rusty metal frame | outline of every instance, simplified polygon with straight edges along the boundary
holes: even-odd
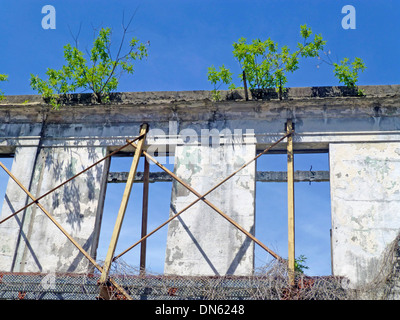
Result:
[[[142,150],[142,146],[135,144],[135,141],[143,139],[139,142],[144,143],[146,133],[141,132],[139,136],[132,140],[126,139],[127,143],[77,174],[39,197],[35,198],[0,161],[0,165],[6,172],[23,190],[31,199],[32,201],[6,218],[0,221],[0,224],[4,222],[35,203],[45,214],[59,229],[75,246],[103,275],[106,274],[107,281],[119,291],[127,299],[132,299],[129,294],[110,277],[108,275],[108,270],[105,266],[101,267],[64,229],[54,218],[38,201],[98,164],[120,151],[129,146],[133,146],[137,150],[141,150],[139,156],[142,154],[145,156],[147,161],[150,160],[167,173],[174,179],[180,183],[186,188],[197,196],[198,198],[151,232],[143,236],[143,232],[141,239],[124,251],[110,260],[110,264],[119,258],[124,254],[139,244],[143,242],[150,236],[188,209],[200,200],[204,202],[218,213],[234,226],[278,260],[286,263],[287,261],[275,253],[250,233],[208,200],[205,197],[221,185],[268,151],[288,137],[288,142],[294,132],[293,128],[288,126],[287,132],[279,139],[227,177],[221,181],[208,191],[202,195],[161,164],[144,150]],[[108,298],[112,298],[110,295]]]
[[[288,261],[289,281],[291,285],[294,285],[295,271],[295,213],[294,190],[294,162],[293,143],[293,139],[292,135],[289,135],[287,141],[287,182],[288,222]],[[289,133],[294,130],[292,120],[289,119],[286,124],[286,131]]]
[[[127,147],[131,144],[127,143],[122,146],[80,172],[57,186],[39,197],[35,198],[4,165],[4,164],[0,162],[0,165],[5,171],[30,198],[33,201],[29,203],[22,208],[18,210],[4,219],[0,221],[0,224],[6,221],[19,213],[23,211],[31,205],[36,204],[45,214],[57,227],[73,244],[93,265],[99,272],[103,273],[103,268],[80,246],[54,218],[38,201],[45,197],[74,179],[103,161]],[[125,299],[132,300],[130,296],[116,281],[109,277],[108,278],[109,283],[108,288],[112,286],[118,290],[124,297]],[[132,140],[135,141],[144,138],[146,134],[141,134]]]
[[[126,143],[126,144],[122,146],[117,149],[91,165],[85,169],[60,184],[37,198],[36,201],[33,201],[29,203],[12,214],[0,221],[0,225],[1,224],[19,213],[23,211],[40,200],[58,189],[63,186],[77,177],[95,166],[103,161],[104,161],[122,150],[130,145],[130,143]],[[133,141],[139,140],[144,136],[140,135],[139,136],[133,139]]]
[[[69,234],[56,220],[38,201],[20,182],[4,165],[4,164],[0,162],[0,165],[6,172],[17,184],[34,202],[56,226],[73,244],[100,272],[103,272],[103,268],[99,265],[97,263]],[[113,279],[109,279],[113,286],[119,290],[127,299],[132,299],[126,291],[117,283]]]
[[[188,209],[196,203],[201,200],[213,209],[237,228],[238,229],[261,247],[279,261],[286,262],[286,260],[281,257],[270,249],[240,225],[205,198],[209,194],[240,171],[281,142],[293,134],[293,131],[289,131],[274,143],[245,164],[220,182],[204,194],[200,194],[190,186],[184,182],[178,177],[146,152],[143,150],[143,155],[149,160],[155,163],[159,167],[180,183],[186,188],[197,196],[198,198],[179,212],[172,216],[165,222],[131,246],[118,255],[114,257],[113,261],[116,260],[153,234]],[[132,140],[131,144],[135,149],[137,146]]]
[[[149,189],[149,179],[150,165],[146,158],[144,162],[143,191],[142,214],[141,237],[144,237],[147,233],[148,211]],[[146,251],[147,247],[146,240],[141,243],[140,254],[140,270],[141,274],[145,274],[146,270]]]

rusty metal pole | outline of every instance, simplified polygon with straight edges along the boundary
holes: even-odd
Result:
[[[294,165],[293,142],[293,138],[291,133],[287,138],[287,173],[288,207],[288,260],[289,280],[291,285],[295,284],[294,283],[295,269],[295,217],[294,194]],[[293,125],[292,120],[288,120],[286,127],[287,133],[293,132]]]
[[[248,94],[247,83],[246,74],[244,70],[243,69],[243,74],[242,72],[243,78],[244,89],[245,95],[245,99],[246,101],[250,100],[248,98]]]
[[[143,192],[142,215],[142,219],[141,238],[145,237],[147,233],[148,210],[149,187],[149,161],[144,156],[144,164],[143,187]],[[146,264],[146,239],[141,242],[140,265],[140,270],[141,274],[145,274]]]

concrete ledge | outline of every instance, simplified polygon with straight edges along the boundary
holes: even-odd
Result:
[[[132,105],[146,105],[153,104],[198,101],[206,100],[212,102],[212,92],[205,90],[194,90],[192,91],[168,91],[146,92],[122,92],[112,93],[110,98],[111,102],[105,105],[125,104]],[[283,95],[283,100],[311,98],[350,97],[357,97],[357,90],[352,90],[342,86],[324,86],[320,87],[301,87],[287,88],[287,90]],[[29,106],[36,105],[49,106],[47,102],[43,99],[41,95],[6,95],[4,100],[0,103],[0,107],[9,106]],[[363,90],[366,97],[391,96],[400,95],[400,85],[374,85],[370,86],[359,86],[358,88]],[[91,93],[84,93],[82,94],[69,94],[64,96],[63,101],[64,105],[99,105]],[[278,93],[273,89],[259,89],[255,90],[249,90],[249,99],[253,101],[258,100],[278,100]],[[221,101],[245,100],[244,90],[221,90]]]
[[[0,123],[7,124],[30,124],[41,123],[45,120],[47,124],[83,124],[87,127],[90,123],[97,127],[123,123],[166,122],[173,120],[186,121],[192,123],[200,121],[219,121],[251,119],[283,119],[300,117],[327,118],[358,117],[395,116],[400,116],[400,85],[384,85],[380,86],[359,86],[364,92],[365,96],[357,96],[344,87],[320,87],[288,88],[283,99],[279,100],[274,90],[264,90],[260,92],[257,99],[251,95],[249,101],[244,100],[244,90],[221,91],[222,101],[216,102],[211,100],[211,91],[143,92],[114,93],[110,103],[102,105],[95,103],[92,94],[75,94],[66,96],[66,105],[58,110],[53,110],[51,106],[45,102],[40,95],[27,95],[7,96],[0,104]]]

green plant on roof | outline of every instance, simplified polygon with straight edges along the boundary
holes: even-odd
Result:
[[[356,57],[353,62],[350,63],[350,61],[347,57],[340,61],[340,64],[336,63],[333,63],[334,67],[334,72],[335,76],[339,79],[339,82],[343,84],[350,89],[357,89],[356,83],[358,82],[359,72],[363,72],[366,68],[365,64],[361,58]],[[363,95],[363,90],[358,90],[358,95]]]
[[[255,39],[249,42],[243,37],[233,44],[233,55],[239,64],[241,71],[238,76],[242,83],[246,80],[250,89],[269,89],[274,88],[279,94],[280,100],[285,91],[285,87],[288,81],[287,77],[288,73],[292,73],[299,69],[300,58],[319,58],[327,42],[320,34],[313,34],[312,29],[305,24],[300,26],[300,36],[302,41],[297,43],[297,48],[293,51],[286,45],[280,47],[277,43],[269,38],[264,41],[260,39]],[[344,58],[339,64],[330,62],[327,63],[334,66],[334,73],[337,78],[349,88],[355,88],[358,80],[359,72],[365,70],[365,65],[361,59],[357,58],[350,64],[348,58]],[[223,84],[229,85],[229,89],[236,88],[235,84],[231,82],[231,72],[223,66],[221,67],[219,73],[213,65],[208,71],[208,80],[214,85],[213,96],[219,98],[219,87]],[[221,77],[229,74],[230,76]],[[246,79],[242,78],[245,74]]]
[[[103,103],[109,101],[109,94],[117,89],[120,75],[125,72],[132,75],[134,71],[134,61],[142,59],[148,56],[147,45],[139,42],[135,37],[131,39],[126,53],[122,55],[122,49],[127,31],[128,27],[124,27],[122,39],[117,54],[113,60],[111,50],[111,28],[101,28],[97,36],[94,40],[93,45],[88,58],[75,46],[68,44],[64,47],[64,57],[66,64],[59,70],[52,69],[48,68],[46,72],[48,79],[44,80],[35,75],[31,74],[30,84],[33,89],[38,91],[44,98],[48,100],[53,107],[58,109],[61,104],[61,99],[63,95],[74,92],[80,88],[83,92],[88,91],[93,93],[98,103]]]
[[[219,68],[218,72],[214,66],[211,66],[208,70],[208,80],[212,83],[214,87],[212,91],[212,96],[213,100],[218,101],[220,100],[220,91],[218,90],[223,83],[227,84],[231,83],[232,79],[232,73],[223,65]]]
[[[0,82],[7,81],[8,81],[8,75],[4,74],[0,74]],[[0,100],[1,102],[4,98],[4,94],[0,89]]]
[[[238,42],[233,44],[234,49],[233,54],[239,63],[241,69],[245,72],[247,80],[251,89],[257,89],[276,88],[278,91],[283,89],[287,81],[286,73],[296,71],[299,67],[299,61],[300,57],[316,57],[323,48],[326,42],[321,35],[315,34],[311,41],[312,29],[303,24],[300,28],[300,34],[304,43],[297,43],[297,50],[293,52],[286,45],[279,48],[279,44],[269,38],[264,41],[257,39],[248,44],[245,38],[240,38]],[[242,78],[242,74],[238,75]]]
[[[240,38],[237,42],[233,43],[233,55],[238,62],[241,70],[239,77],[243,82],[243,70],[247,79],[250,89],[262,89],[275,88],[280,94],[284,91],[284,87],[287,82],[287,73],[296,71],[299,67],[299,58],[317,57],[326,43],[323,39],[321,35],[316,34],[312,37],[313,33],[311,29],[305,25],[300,26],[300,35],[304,42],[297,43],[297,50],[292,52],[288,46],[279,47],[278,43],[269,38],[263,42],[261,39],[255,39],[248,43],[246,38]],[[209,70],[208,74],[210,79],[210,74],[214,69]],[[234,84],[231,84],[230,89],[235,88]]]

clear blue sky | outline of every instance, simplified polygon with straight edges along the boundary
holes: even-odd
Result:
[[[0,73],[9,74],[9,82],[0,83],[0,88],[6,95],[25,94],[36,94],[29,86],[30,73],[37,74],[43,77],[47,67],[58,69],[63,65],[63,46],[67,43],[73,43],[71,32],[76,35],[80,27],[79,48],[90,50],[95,28],[112,27],[114,34],[114,43],[119,43],[123,11],[126,19],[136,11],[130,30],[142,42],[150,41],[148,60],[138,62],[133,76],[122,76],[118,91],[154,91],[211,90],[212,86],[207,80],[207,67],[225,64],[237,75],[240,70],[232,55],[232,43],[242,37],[249,39],[259,38],[264,40],[270,37],[281,45],[287,44],[294,50],[299,37],[299,26],[305,23],[327,40],[326,50],[330,50],[332,60],[337,61],[345,57],[362,57],[368,69],[359,77],[359,85],[399,84],[400,57],[400,1],[392,0],[379,1],[363,0],[356,1],[328,0],[321,1],[275,0],[179,0],[151,0],[133,1],[111,0],[15,1],[0,0]],[[330,274],[330,263],[329,230],[330,226],[329,183],[303,183],[296,186],[296,252],[307,256],[310,274]],[[286,184],[270,184],[261,186],[257,183],[257,194],[267,195],[257,199],[257,220],[256,235],[285,258],[287,253]],[[300,69],[288,77],[288,87],[339,85],[333,74],[332,67],[324,64],[317,70],[315,59],[300,62]],[[319,157],[296,156],[296,169],[307,170],[313,165],[313,170],[328,170],[327,154]],[[165,247],[159,246],[167,232],[164,227],[157,243],[148,250],[155,260],[151,266],[155,272],[162,272],[162,263]],[[41,11],[44,5],[53,5],[56,10],[56,30],[44,30],[40,24],[44,15]],[[356,8],[356,30],[346,30],[342,28],[342,7],[349,4]],[[285,157],[276,160],[260,162],[259,169],[270,170],[276,165],[278,170],[286,170]],[[137,241],[137,236],[130,240],[131,230],[126,229],[126,238],[122,232],[120,250]],[[149,230],[165,220],[168,213],[153,213],[158,220],[150,223]],[[261,266],[267,258],[257,250],[256,263]],[[107,212],[119,204],[120,198],[116,195],[114,201],[108,198],[107,203],[112,203]],[[101,239],[103,248],[108,245],[107,236],[104,232]],[[160,194],[156,186],[152,185],[154,197]],[[168,207],[169,193],[161,201]],[[309,199],[305,201],[297,200],[302,198]],[[270,214],[265,213],[268,206]]]
[[[326,48],[331,50],[333,59],[361,57],[369,68],[360,76],[359,84],[399,84],[398,77],[400,45],[398,39],[400,32],[400,2],[395,0],[375,1],[368,0],[350,1],[335,0],[313,1],[284,0],[220,0],[216,1],[202,0],[135,1],[75,0],[51,1],[25,0],[7,1],[1,0],[0,10],[2,17],[0,24],[0,73],[9,74],[9,82],[0,84],[0,88],[7,94],[34,94],[29,85],[30,73],[44,75],[46,68],[60,68],[63,62],[63,45],[73,42],[69,29],[76,35],[82,23],[79,41],[80,49],[90,48],[93,37],[93,28],[113,27],[116,44],[122,31],[121,26],[123,11],[126,18],[136,11],[130,31],[142,41],[150,41],[149,59],[138,63],[134,75],[121,79],[119,91],[208,90],[212,88],[207,79],[207,68],[213,64],[217,66],[223,64],[238,72],[238,66],[232,55],[232,43],[241,37],[266,39],[270,37],[281,44],[287,44],[294,49],[299,37],[299,25],[306,23],[317,33],[321,33],[328,42]],[[296,73],[289,76],[288,86],[338,85],[330,66],[324,65],[317,71],[314,60],[304,61]],[[356,30],[344,30],[341,25],[343,5],[352,4],[356,9]],[[56,8],[56,30],[42,30],[41,21],[45,14],[41,13],[42,7],[49,4]]]

